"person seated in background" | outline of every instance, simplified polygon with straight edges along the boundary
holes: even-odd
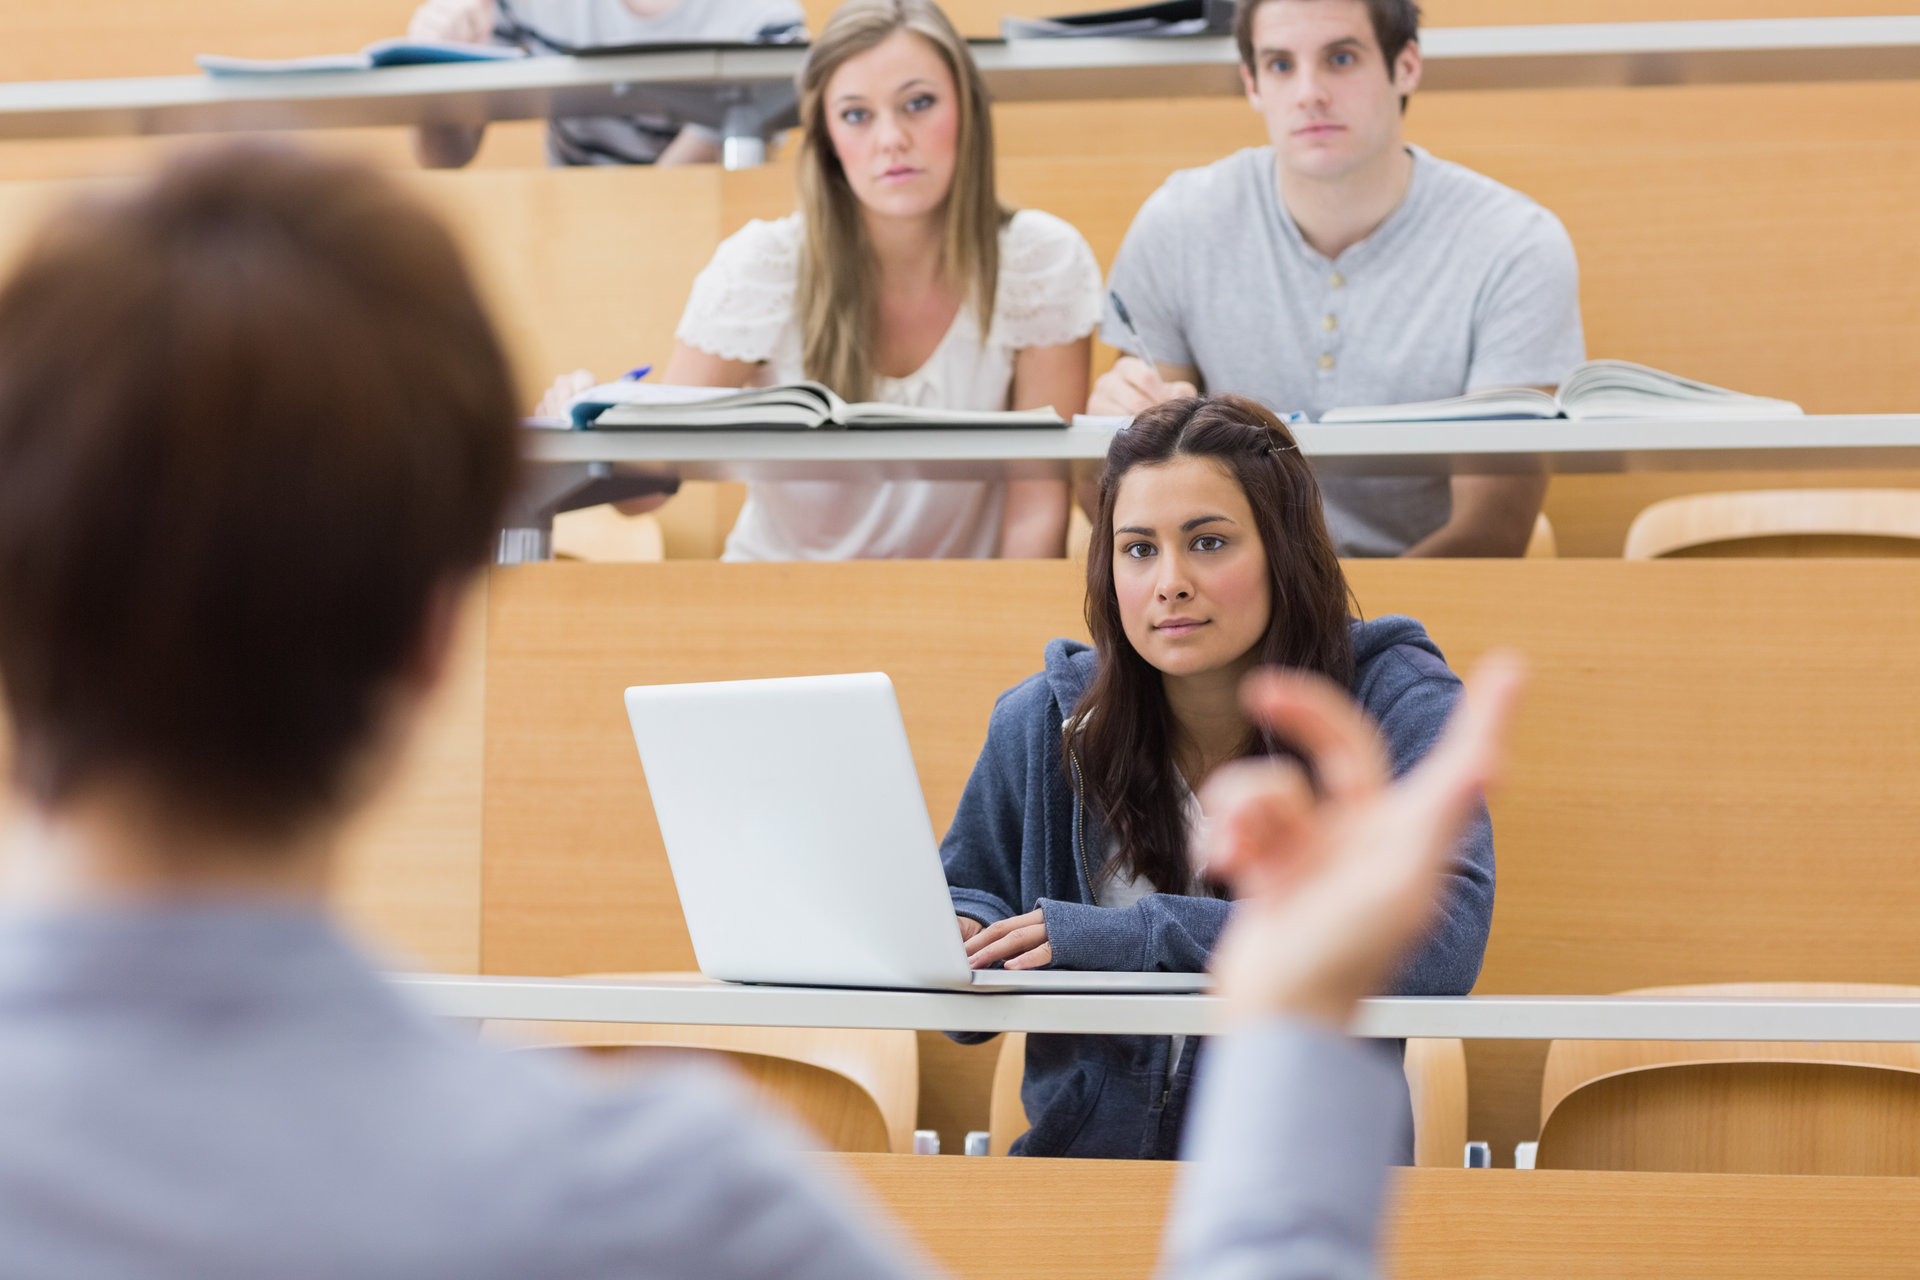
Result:
[[[806,39],[805,15],[798,0],[424,0],[408,23],[410,39],[518,46],[535,55],[566,54],[578,49],[648,43],[699,42],[792,42]],[[627,116],[556,118],[549,122],[546,148],[553,165],[698,164],[720,160],[720,137],[713,129],[658,113]],[[421,165],[432,168],[460,168],[474,159],[484,138],[485,125],[433,124],[415,128],[415,150]]]
[[[1348,585],[1325,529],[1315,476],[1281,422],[1261,405],[1239,396],[1221,395],[1166,402],[1143,411],[1109,446],[1088,555],[1086,613],[1094,645],[1055,639],[1045,649],[1045,670],[1009,690],[994,707],[985,745],[941,846],[962,935],[974,967],[1202,972],[1234,910],[1222,886],[1194,872],[1195,797],[1223,764],[1284,749],[1248,718],[1237,696],[1243,677],[1257,665],[1310,672],[1342,686],[1381,727],[1396,773],[1409,769],[1433,747],[1462,687],[1418,622],[1400,616],[1354,621]],[[1181,1036],[1029,1035],[1021,1096],[1032,1127],[1013,1147],[1014,1154],[1107,1158],[1174,1158],[1195,1072],[1196,1044]],[[1481,809],[1457,847],[1437,924],[1391,984],[1394,995],[1466,995],[1477,979],[1491,924],[1495,875],[1491,824]]]
[[[802,1161],[733,1091],[675,1074],[605,1090],[536,1055],[503,1055],[432,1023],[391,991],[324,906],[342,828],[387,779],[447,661],[459,606],[485,558],[516,473],[515,409],[507,360],[448,232],[386,179],[353,162],[245,146],[175,160],[158,178],[61,211],[0,289],[0,677],[14,742],[1,843],[9,882],[0,924],[1,1233],[12,1272],[43,1276],[511,1277],[905,1278],[935,1270],[821,1161]],[[1372,1270],[1387,1155],[1399,1141],[1395,1070],[1339,1035],[1355,1007],[1427,923],[1438,870],[1487,777],[1518,676],[1495,666],[1444,742],[1410,778],[1388,786],[1384,751],[1365,719],[1322,683],[1280,673],[1249,689],[1251,710],[1300,747],[1323,796],[1272,763],[1229,766],[1209,786],[1211,870],[1234,883],[1242,904],[1214,959],[1229,1030],[1211,1054],[1165,1256],[1169,1278],[1358,1276]]]
[[[1007,211],[997,199],[991,117],[984,85],[965,42],[932,0],[851,0],[832,15],[811,49],[801,82],[800,212],[773,222],[754,220],[723,242],[694,282],[663,383],[736,387],[811,378],[844,397],[956,410],[1051,408],[1067,419],[1085,408],[1101,283],[1097,260],[1077,230],[1040,210]],[[1067,485],[1054,481],[846,481],[753,483],[724,553],[731,560],[1061,556],[1068,519]],[[548,401],[593,383],[583,371],[560,381]]]
[[[1552,387],[1584,359],[1576,261],[1570,239],[1554,215],[1517,191],[1406,143],[1402,114],[1422,74],[1414,0],[1240,0],[1234,23],[1247,97],[1265,121],[1270,143],[1173,176],[1142,205],[1115,259],[1109,283],[1131,315],[1147,352],[1110,313],[1102,338],[1130,352],[1095,385],[1091,412],[1126,415],[1200,389],[1249,395],[1277,410],[1319,415],[1334,407],[1426,401],[1502,384]],[[1342,556],[1518,556],[1525,548],[1546,490],[1544,476],[1324,477],[1328,527]]]

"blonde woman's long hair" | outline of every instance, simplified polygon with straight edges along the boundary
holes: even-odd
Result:
[[[870,398],[875,374],[871,358],[877,339],[876,271],[860,205],[847,180],[828,133],[824,94],[833,73],[847,60],[878,45],[897,31],[910,31],[926,40],[944,59],[955,83],[959,112],[956,164],[946,202],[941,268],[946,278],[959,284],[985,332],[992,318],[999,262],[998,236],[1011,214],[998,202],[991,118],[984,82],[963,38],[933,0],[849,0],[834,13],[812,46],[800,79],[801,142],[798,162],[800,206],[805,227],[805,247],[798,278],[797,306],[803,334],[804,372],[852,401]]]

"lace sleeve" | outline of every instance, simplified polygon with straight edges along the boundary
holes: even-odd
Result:
[[[755,219],[720,244],[709,263],[696,277],[675,335],[679,340],[702,351],[730,360],[761,362],[771,358],[782,329],[792,321],[802,235],[797,215],[770,222]]]
[[[1076,229],[1063,220],[1035,209],[1018,211],[1003,233],[1001,262],[995,302],[995,338],[1011,349],[1062,344],[1089,335],[1098,323],[1102,309],[1102,278],[1091,248]]]

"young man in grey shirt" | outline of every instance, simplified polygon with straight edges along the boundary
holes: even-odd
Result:
[[[1550,212],[1506,186],[1405,143],[1402,110],[1421,73],[1414,0],[1241,0],[1235,23],[1248,99],[1265,119],[1271,143],[1171,177],[1140,209],[1115,260],[1110,281],[1148,348],[1145,353],[1110,308],[1102,333],[1105,342],[1156,361],[1124,358],[1095,384],[1090,413],[1128,414],[1198,387],[1253,396],[1275,409],[1317,416],[1333,407],[1431,400],[1499,384],[1553,387],[1584,358],[1575,257],[1566,231]],[[1343,555],[1516,555],[1523,551],[1545,491],[1545,477],[1322,477],[1329,527]]]
[[[515,481],[518,431],[508,362],[447,232],[370,169],[252,147],[188,156],[151,183],[63,211],[0,291],[0,679],[14,746],[0,838],[9,891],[0,919],[0,1273],[6,1276],[464,1280],[498,1277],[904,1278],[935,1269],[820,1160],[802,1161],[785,1134],[721,1088],[681,1078],[606,1093],[533,1056],[492,1053],[408,1008],[323,909],[342,830],[388,775],[451,652],[453,626]],[[1432,916],[1440,873],[1484,782],[1515,677],[1497,670],[1474,688],[1448,737],[1397,785],[1371,724],[1330,684],[1278,673],[1249,688],[1250,707],[1310,759],[1316,788],[1266,762],[1224,768],[1205,791],[1210,869],[1239,890],[1239,908],[1215,954],[1226,1031],[1210,1050],[1166,1255],[1166,1275],[1224,1280],[1370,1275],[1388,1158],[1401,1140],[1405,1096],[1395,1068],[1340,1036],[1358,997],[1379,987]]]

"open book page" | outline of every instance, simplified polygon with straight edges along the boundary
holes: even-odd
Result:
[[[1802,416],[1804,410],[1792,402],[1740,393],[1626,361],[1598,360],[1585,363],[1568,376],[1559,393],[1560,402],[1569,419],[1763,419]]]
[[[1006,39],[1110,37],[1153,37],[1228,33],[1231,29],[1231,0],[1161,0],[1156,2],[1050,18],[1002,17],[1000,34]]]
[[[824,385],[808,381],[745,389],[682,387],[623,380],[590,389],[570,401],[570,414],[577,425],[599,428],[685,430],[712,428],[757,429],[991,427],[1065,427],[1065,421],[1049,408],[1017,412],[987,412],[930,408],[871,402],[849,405]]]
[[[1441,400],[1390,405],[1344,407],[1327,411],[1319,420],[1322,424],[1557,418],[1561,409],[1553,396],[1532,388],[1514,387],[1485,389]]]
[[[1064,428],[1067,423],[1051,408],[1017,411],[973,411],[897,405],[879,402],[863,402],[846,406],[839,420],[847,428],[931,427]]]
[[[715,428],[812,429],[836,422],[847,407],[828,387],[811,381],[745,389],[677,387],[636,381],[603,385],[575,399],[576,422],[598,392],[616,400],[587,421],[595,428],[642,428],[676,430]]]

